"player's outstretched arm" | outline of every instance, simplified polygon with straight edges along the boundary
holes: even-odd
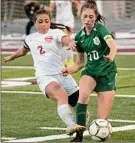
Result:
[[[19,57],[21,57],[25,55],[29,52],[29,49],[23,48],[21,48],[16,51],[16,52],[9,56],[3,58],[4,63],[5,62],[8,62],[15,59]]]
[[[68,67],[63,68],[62,70],[62,74],[65,76],[69,74],[72,74],[77,72],[84,67],[85,63],[85,54],[83,53],[78,53],[77,56],[77,58],[74,64]]]

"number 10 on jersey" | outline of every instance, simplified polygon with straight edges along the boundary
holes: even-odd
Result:
[[[95,50],[90,53],[88,53],[89,59],[90,61],[97,60],[99,59],[99,55],[97,51]]]

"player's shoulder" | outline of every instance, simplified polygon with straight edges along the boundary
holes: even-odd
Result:
[[[27,36],[26,37],[30,38],[39,36],[39,33],[37,32],[30,34]]]
[[[104,23],[98,22],[97,22],[94,28],[98,31],[103,29],[107,27],[106,26]]]
[[[30,40],[34,38],[39,37],[39,33],[37,32],[30,34],[25,37],[25,41]]]
[[[64,35],[65,34],[64,31],[63,31],[60,29],[50,29],[48,33],[48,34],[53,36]]]
[[[85,35],[84,28],[82,29],[77,32],[76,31],[75,38],[78,38],[84,35]]]
[[[49,32],[55,33],[60,32],[64,32],[60,29],[56,29],[58,28],[54,29],[50,29]]]

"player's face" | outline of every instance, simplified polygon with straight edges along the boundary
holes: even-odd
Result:
[[[84,26],[84,27],[89,29],[93,28],[94,25],[97,18],[97,17],[95,13],[92,9],[88,8],[87,8],[83,10],[81,14],[81,19],[82,23]]]
[[[38,15],[36,20],[35,25],[36,28],[39,33],[43,33],[43,34],[48,32],[48,31],[50,27],[50,22],[51,24],[49,15],[45,14],[41,14],[39,15]]]

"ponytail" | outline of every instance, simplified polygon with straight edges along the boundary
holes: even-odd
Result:
[[[53,29],[59,29],[64,30],[65,28],[68,32],[72,32],[71,31],[70,27],[63,25],[64,24],[51,23],[50,28]]]

